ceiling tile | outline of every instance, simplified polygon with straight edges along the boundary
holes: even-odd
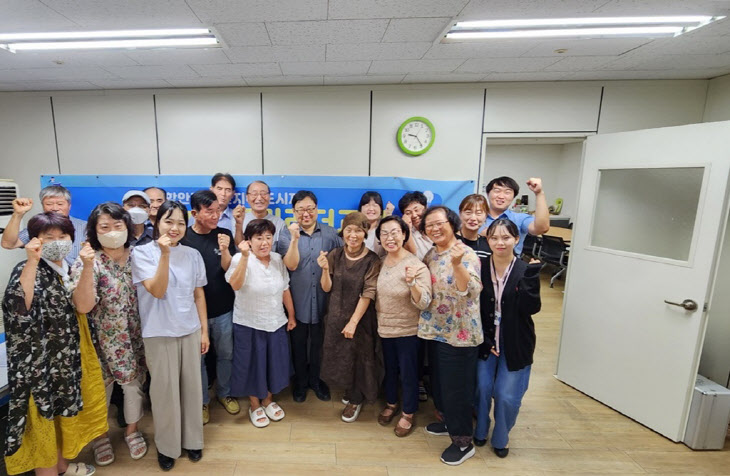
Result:
[[[87,81],[24,81],[21,88],[18,90],[34,91],[63,90],[97,90],[101,88]]]
[[[642,79],[655,80],[678,79],[707,79],[730,73],[730,67],[724,68],[695,70],[659,71],[589,71],[573,73],[565,79],[572,80],[638,80]]]
[[[359,43],[380,42],[388,24],[388,20],[332,20],[326,21],[271,22],[266,25],[273,45],[328,44],[333,43]]]
[[[483,74],[459,74],[455,73],[445,74],[419,73],[410,73],[404,78],[403,83],[439,83],[462,82],[478,82],[483,80],[484,76]]]
[[[133,80],[124,79],[120,80],[94,80],[90,82],[103,89],[151,89],[168,88],[172,85],[164,80],[157,79],[143,80]]]
[[[463,21],[472,20],[504,19],[515,18],[556,18],[585,16],[592,14],[594,10],[607,2],[606,0],[479,0],[471,0],[468,4],[458,15],[458,20]]]
[[[382,40],[384,42],[410,42],[419,41],[432,42],[436,40],[449,24],[450,18],[414,18],[410,19],[394,19],[390,21],[385,34]]]
[[[599,69],[612,62],[615,61],[616,57],[608,56],[575,56],[571,57],[565,57],[556,62],[546,67],[543,71],[567,72],[586,71]]]
[[[201,75],[199,76],[208,77],[245,76],[275,76],[281,74],[281,70],[277,63],[269,62],[264,63],[240,63],[230,64],[208,65],[192,65],[191,67]]]
[[[616,56],[651,43],[653,40],[646,38],[612,38],[610,39],[565,39],[561,40],[555,39],[545,40],[540,42],[521,56],[529,57],[550,56],[562,57],[567,56]],[[555,53],[559,49],[563,49],[568,50],[564,53]]]
[[[235,63],[279,62],[286,61],[325,61],[325,45],[302,45],[300,46],[262,46],[236,47],[225,49],[225,53],[230,60]]]
[[[270,45],[271,43],[264,23],[219,23],[214,25],[214,30],[220,35],[219,39],[223,42],[225,46],[231,47],[236,46],[255,46]]]
[[[114,67],[105,68],[122,79],[146,80],[153,79],[182,78],[196,78],[200,76],[187,65],[164,65],[160,66],[136,66]]]
[[[466,61],[462,66],[458,68],[457,72],[462,73],[481,73],[504,72],[524,72],[539,71],[552,64],[560,60],[559,58],[547,57],[539,58],[491,58],[471,59]]]
[[[274,76],[270,77],[245,77],[246,81],[249,86],[290,86],[313,85],[323,85],[323,76]]]
[[[484,77],[484,81],[493,82],[501,81],[502,82],[508,81],[512,82],[533,81],[551,81],[567,79],[573,73],[559,72],[538,72],[516,73],[509,73],[492,73]]]
[[[181,88],[194,87],[239,87],[246,86],[245,80],[240,76],[237,77],[230,76],[226,77],[218,78],[209,77],[193,79],[168,79],[165,81],[173,86]]]
[[[405,75],[370,75],[368,76],[325,76],[324,81],[324,85],[354,85],[377,84],[396,84],[401,82]]]
[[[420,59],[431,46],[431,43],[425,42],[415,42],[413,43],[371,43],[327,45],[327,52],[326,57],[328,61],[365,60],[383,60],[406,59]]]
[[[126,55],[124,51],[110,51],[106,52],[92,51],[24,51],[13,54],[5,50],[0,50],[0,69],[31,68],[36,68],[57,67],[59,64],[69,66],[73,65],[80,66],[98,65],[101,66],[127,66],[136,65],[137,63]]]
[[[520,56],[533,48],[540,43],[529,40],[496,40],[484,43],[482,42],[458,43],[437,43],[432,45],[430,50],[424,55],[424,59],[472,58],[487,57],[511,57]]]
[[[2,12],[0,15],[0,31],[7,32],[29,32],[63,30],[73,29],[79,27],[70,20],[37,0],[3,0],[0,8]]]
[[[141,65],[169,65],[230,63],[230,61],[221,48],[212,48],[210,49],[175,49],[153,50],[133,50],[126,53],[129,57]]]
[[[636,53],[645,53],[650,54],[650,52],[657,54],[685,55],[704,54],[720,54],[730,52],[730,38],[721,36],[708,36],[682,35],[678,37],[659,39],[655,40],[640,48]]]
[[[118,29],[133,28],[195,27],[200,25],[200,21],[183,0],[160,0],[154,1],[142,0],[109,1],[99,0],[43,0],[43,2],[55,11],[79,25],[83,29],[105,27]]]
[[[730,66],[730,53],[718,55],[635,55],[631,57],[623,58],[619,59],[604,66],[602,69],[609,70],[640,70],[644,71],[659,70],[682,70],[712,68],[718,68]]]
[[[464,61],[460,59],[446,59],[442,60],[403,60],[381,61],[373,61],[373,62],[368,74],[381,74],[416,73],[420,72],[429,73],[446,73],[455,70]]]
[[[65,65],[52,68],[38,68],[26,69],[0,70],[0,81],[78,81],[100,79],[119,79],[113,74],[106,70],[96,66],[67,66]]]
[[[280,63],[283,74],[288,75],[328,75],[332,76],[345,75],[366,75],[371,63],[368,61],[343,61],[341,62],[286,62]]]
[[[187,4],[203,22],[245,22],[314,20],[327,18],[327,0],[191,0],[187,0]]]
[[[329,0],[329,18],[334,19],[396,18],[427,17],[452,17],[459,13],[469,0],[359,0],[355,1],[349,0]]]
[[[599,16],[622,15],[622,16],[635,15],[655,15],[659,13],[665,15],[708,14],[713,15],[726,13],[730,7],[727,1],[707,0],[678,1],[658,0],[611,0],[598,7],[595,12]]]

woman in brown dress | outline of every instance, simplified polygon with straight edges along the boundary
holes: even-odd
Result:
[[[328,252],[321,252],[317,262],[323,269],[321,281],[322,290],[329,293],[328,309],[324,319],[324,336],[321,378],[330,385],[345,387],[344,409],[342,413],[342,421],[354,422],[358,417],[364,402],[376,400],[382,375],[382,361],[377,332],[377,322],[374,304],[380,260],[376,254],[366,248],[364,242],[369,226],[366,216],[358,211],[346,216],[341,225],[345,246]]]

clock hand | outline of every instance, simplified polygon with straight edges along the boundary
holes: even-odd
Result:
[[[415,136],[414,136],[417,140],[419,142],[419,146],[423,147],[421,146],[423,146],[420,140],[417,135]]]
[[[412,134],[408,134],[408,135],[413,137],[417,137],[417,135]]]

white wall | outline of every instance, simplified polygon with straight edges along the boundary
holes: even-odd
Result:
[[[514,178],[520,186],[520,196],[525,194],[529,196],[528,206],[531,211],[535,209],[535,198],[526,185],[526,181],[531,177],[538,177],[542,178],[548,205],[553,205],[557,197],[563,198],[564,202],[560,217],[572,217],[576,206],[580,163],[582,152],[582,143],[569,144],[535,145],[490,145],[487,139],[485,162],[485,184],[492,178],[505,175]]]
[[[726,75],[721,77],[715,78],[709,81],[706,105],[703,122],[730,120],[730,75]]]
[[[681,125],[702,122],[707,94],[707,80],[686,80],[684,81],[623,81],[609,82],[605,84],[598,133],[606,133]]]
[[[399,176],[428,179],[457,180],[478,180],[481,139],[481,124],[483,112],[484,89],[412,90],[403,89],[389,90],[377,90],[373,92],[372,149],[371,176]],[[397,130],[404,121],[413,116],[425,117],[433,123],[435,131],[433,145],[427,153],[420,156],[410,156],[403,153],[397,145],[396,136]]]

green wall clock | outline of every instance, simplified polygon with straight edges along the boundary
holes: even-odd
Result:
[[[432,123],[427,119],[423,117],[416,116],[405,120],[399,128],[396,137],[398,145],[403,152],[409,155],[416,156],[426,153],[433,145],[435,138],[435,129]]]

